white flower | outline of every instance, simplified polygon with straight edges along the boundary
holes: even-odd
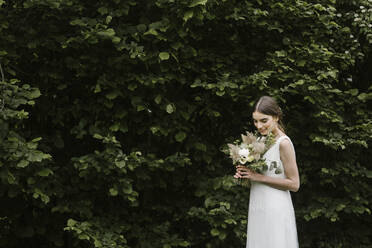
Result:
[[[250,153],[249,149],[243,148],[244,149],[240,149],[239,152],[239,156],[243,157],[247,157],[251,154]]]
[[[252,162],[254,160],[254,156],[252,155],[251,154],[250,150],[245,148],[239,150],[239,161],[241,164],[245,164],[247,162]]]
[[[248,160],[248,155],[249,157],[250,153],[249,149],[245,148],[243,148],[239,150],[239,161],[241,164],[245,164]]]

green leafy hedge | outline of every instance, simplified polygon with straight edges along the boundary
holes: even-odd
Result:
[[[371,177],[372,97],[371,71],[372,61],[372,2],[367,0],[343,1],[257,0],[253,1],[223,0],[121,0],[88,2],[73,0],[46,0],[0,1],[0,63],[2,68],[0,127],[0,247],[7,247],[177,247],[244,247],[249,193],[232,182],[233,166],[220,149],[245,130],[252,130],[251,113],[254,101],[263,94],[274,95],[285,113],[286,131],[295,143],[301,179],[301,191],[292,195],[295,207],[301,248],[371,247],[370,233],[372,192],[370,186]]]

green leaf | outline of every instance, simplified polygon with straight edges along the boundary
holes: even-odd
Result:
[[[9,184],[15,184],[16,182],[16,177],[9,171],[8,170],[7,180]]]
[[[121,39],[120,37],[114,36],[116,37],[112,37],[112,41],[115,45],[116,44],[120,43]]]
[[[40,162],[45,159],[49,159],[52,157],[48,154],[46,154],[39,151],[30,151],[27,155],[27,159],[31,162]],[[34,148],[35,148],[37,144],[31,143],[29,143],[28,146]]]
[[[363,101],[371,100],[372,98],[372,93],[366,94],[368,93],[362,93],[360,94],[359,94],[357,98],[362,101],[365,102]]]
[[[192,10],[190,10],[186,12],[185,13],[183,17],[183,20],[186,22],[193,17],[194,13]]]
[[[94,246],[97,248],[98,248],[102,247],[102,243],[98,240],[95,240],[94,242]]]
[[[230,224],[235,224],[233,225],[237,224],[236,220],[232,219],[227,219],[226,218],[225,223]]]
[[[79,19],[75,19],[75,20],[70,21],[70,24],[74,26],[86,26],[87,25],[83,20]]]
[[[146,109],[146,107],[142,105],[138,105],[136,108],[136,110],[139,111],[137,112],[142,111]]]
[[[161,52],[160,54],[159,52],[159,58],[162,60],[168,60],[170,56],[169,53],[165,52]]]
[[[123,160],[119,161],[116,161],[115,164],[118,168],[124,168],[126,166],[126,162]]]
[[[110,126],[109,130],[115,132],[119,130],[120,128],[120,124],[121,123],[117,122],[115,123],[111,126]]]
[[[131,185],[127,185],[127,186],[123,188],[123,192],[126,194],[130,194],[134,191],[133,190]]]
[[[195,148],[201,151],[206,152],[207,150],[207,146],[204,144],[198,142],[196,143],[195,144]]]
[[[112,100],[116,98],[119,94],[120,93],[116,90],[112,91],[110,93],[106,94],[106,98],[110,100]]]
[[[359,91],[358,89],[351,89],[346,92],[350,93],[353,97],[354,96],[358,95]]]
[[[146,35],[152,35],[157,36],[158,34],[158,32],[154,29],[149,29],[148,31],[143,34]]]
[[[93,136],[93,138],[100,139],[104,139],[102,138],[104,137],[99,134],[95,133]]]
[[[178,142],[182,142],[187,136],[188,135],[184,132],[178,132],[175,136],[176,141]]]
[[[109,29],[98,32],[97,34],[101,36],[108,37],[112,37],[116,34],[115,33],[114,29],[110,28]]]
[[[77,223],[78,222],[72,219],[68,219],[67,224],[67,226],[72,227],[76,225]]]
[[[36,174],[42,177],[46,177],[54,173],[53,172],[53,171],[47,168],[45,168],[41,170]]]
[[[182,241],[179,245],[182,247],[186,247],[190,246],[190,243],[186,241]]]
[[[96,10],[102,15],[104,15],[108,13],[108,9],[105,7],[101,7]]]
[[[37,142],[43,139],[41,138],[43,137],[38,137],[33,139],[32,138],[31,142]]]
[[[147,27],[145,24],[139,24],[138,26],[137,24],[137,29],[138,31],[143,33],[144,32],[146,31]]]
[[[113,188],[109,188],[111,189],[109,191],[111,196],[117,196],[118,194],[118,193],[117,189]]]
[[[100,84],[96,84],[94,91],[94,93],[98,93],[102,91],[101,88]]]
[[[213,228],[213,230],[212,228],[210,232],[212,236],[218,236],[220,233],[218,229]]]
[[[278,51],[275,52],[275,53],[277,57],[285,57],[287,55],[286,51],[282,50]]]
[[[157,95],[154,100],[156,104],[160,104],[162,99],[162,96],[161,95]]]
[[[220,240],[224,240],[225,239],[227,235],[226,232],[220,232],[219,237]]]
[[[166,112],[170,114],[174,112],[175,111],[175,107],[174,104],[168,104],[166,107]]]
[[[296,62],[297,65],[301,67],[304,67],[306,63],[306,60],[300,60]]]
[[[106,18],[105,22],[107,23],[105,24],[109,24],[111,22],[112,18],[112,16],[108,15]]]
[[[209,1],[207,0],[193,0],[189,6],[190,7],[194,7],[200,5],[207,5],[205,4]]]
[[[22,168],[24,168],[28,166],[29,165],[29,161],[25,160],[21,160],[17,165],[17,167]]]
[[[33,91],[28,94],[29,99],[31,99],[38,98],[41,94],[39,89],[34,89]]]

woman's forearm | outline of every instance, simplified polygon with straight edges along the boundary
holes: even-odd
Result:
[[[280,190],[289,190],[295,192],[297,192],[299,188],[299,182],[296,182],[298,181],[287,178],[281,178],[273,177],[262,175],[261,175],[254,179],[254,181],[255,181],[263,183]]]

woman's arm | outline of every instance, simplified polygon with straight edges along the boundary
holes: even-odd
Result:
[[[247,178],[253,181],[261,182],[278,189],[285,190],[289,190],[295,192],[297,192],[300,186],[299,174],[298,171],[294,149],[290,141],[285,138],[280,144],[280,157],[283,164],[285,174],[287,178],[279,178],[262,175],[244,167],[244,166],[237,166],[237,172],[234,177],[239,178],[239,177],[243,178]]]

